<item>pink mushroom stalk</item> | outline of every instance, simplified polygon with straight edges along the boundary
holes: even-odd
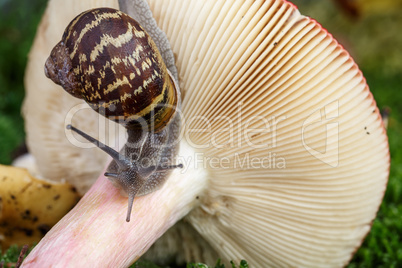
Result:
[[[124,220],[127,212],[127,198],[122,196],[107,178],[100,176],[92,187],[74,208],[60,221],[53,227],[33,250],[24,261],[23,267],[86,267],[127,267],[144,254],[153,243],[173,225],[187,214],[198,201],[197,196],[206,188],[206,174],[202,169],[191,170],[192,179],[186,179],[182,171],[176,169],[161,190],[145,196],[135,198],[132,211],[132,220],[128,223]],[[183,148],[180,152],[184,153],[190,148]]]

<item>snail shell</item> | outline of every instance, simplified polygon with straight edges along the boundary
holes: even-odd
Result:
[[[168,70],[154,42],[146,32],[134,19],[120,11],[108,8],[99,8],[86,11],[77,16],[67,27],[61,40],[52,51],[45,65],[46,76],[56,83],[60,85],[73,96],[84,99],[95,110],[110,119],[123,124],[129,128],[145,128],[158,132],[171,121],[174,115],[178,100],[178,91]]]
[[[134,197],[150,193],[160,188],[166,180],[171,169],[182,167],[171,163],[177,152],[178,146],[177,140],[180,126],[180,117],[176,110],[180,103],[179,98],[180,94],[172,76],[167,69],[156,45],[143,28],[132,18],[120,11],[108,8],[99,8],[83,12],[70,22],[65,31],[61,40],[54,48],[45,64],[45,75],[54,82],[60,85],[73,96],[84,99],[94,110],[110,119],[126,125],[128,140],[120,153],[93,138],[75,127],[68,124],[67,128],[72,130],[97,146],[113,158],[105,174],[128,198],[127,222],[129,221]]]

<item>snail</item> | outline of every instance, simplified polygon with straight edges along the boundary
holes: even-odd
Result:
[[[121,11],[109,8],[98,8],[83,12],[73,19],[65,30],[61,40],[53,49],[45,64],[45,75],[73,96],[85,100],[94,110],[108,118],[125,126],[129,138],[119,153],[71,125],[67,127],[94,144],[111,156],[113,160],[109,165],[105,174],[115,186],[121,189],[123,194],[128,196],[128,208],[126,221],[129,223],[134,197],[150,193],[160,188],[166,180],[171,169],[182,168],[181,164],[176,165],[171,163],[178,150],[177,140],[180,126],[180,118],[177,110],[180,106],[180,94],[176,82],[166,67],[156,45],[146,31],[133,19]]]

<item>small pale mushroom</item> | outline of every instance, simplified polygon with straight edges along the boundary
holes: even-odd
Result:
[[[67,213],[79,200],[79,196],[73,186],[67,183],[60,183],[48,181],[33,176],[26,170],[21,168],[8,166],[0,165],[0,248],[3,252],[12,245],[16,244],[20,246],[27,244],[37,243],[49,229]]]
[[[180,261],[200,261],[213,265],[219,256],[224,261],[245,259],[254,267],[341,267],[346,265],[367,234],[383,197],[389,173],[389,154],[387,137],[376,104],[360,71],[348,53],[315,21],[299,14],[295,6],[285,1],[162,1],[150,0],[149,4],[158,26],[166,33],[175,56],[183,99],[183,137],[178,157],[186,168],[174,171],[161,190],[134,200],[132,222],[124,222],[127,201],[102,175],[73,210],[64,217],[41,241],[24,262],[25,267],[62,265],[126,267],[143,255],[152,244],[178,221],[154,246],[146,256],[161,261],[173,257]],[[44,62],[47,54],[39,56],[36,51],[51,47],[56,41],[45,38],[57,20],[57,15],[49,21],[49,14],[58,14],[61,6],[66,14],[74,3],[51,0],[37,36],[30,60]],[[102,172],[102,168],[94,165],[90,158],[104,159],[101,151],[77,148],[74,161],[82,163],[76,168],[69,163],[60,162],[61,169],[73,173]],[[30,78],[45,77],[29,63],[27,81],[30,92],[25,102],[25,113],[28,121],[30,98],[43,82],[30,84]],[[58,139],[64,139],[64,122],[44,120],[40,123],[62,134]],[[52,153],[67,148],[67,141],[52,145]],[[51,100],[51,105],[74,106],[66,101]],[[94,122],[74,123],[87,130]],[[27,133],[37,126],[32,122],[28,122]],[[62,96],[60,87],[53,94]],[[58,136],[50,133],[41,139]]]

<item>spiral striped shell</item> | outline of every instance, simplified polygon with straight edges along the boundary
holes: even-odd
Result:
[[[83,98],[93,109],[110,119],[121,123],[128,127],[137,128],[145,125],[150,130],[159,131],[173,118],[178,100],[178,93],[175,85],[154,42],[142,27],[133,19],[121,11],[108,8],[98,8],[83,12],[70,22],[65,31],[61,40],[55,47],[46,63],[45,68],[46,75],[75,97]]]

